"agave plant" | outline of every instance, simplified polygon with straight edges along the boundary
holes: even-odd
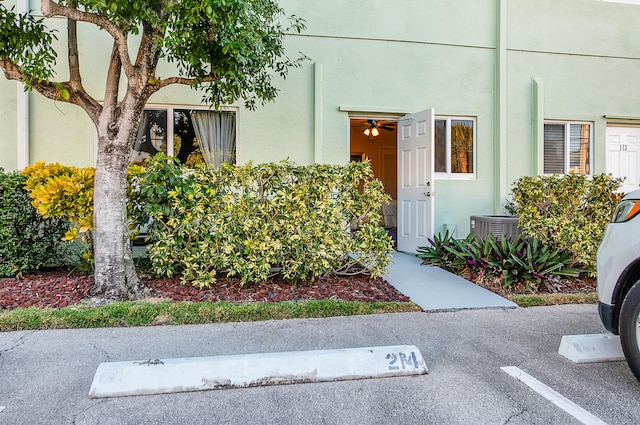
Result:
[[[429,240],[431,247],[420,247],[418,256],[423,260],[423,264],[435,265],[454,272],[458,272],[465,268],[470,269],[485,276],[501,277],[504,287],[510,287],[518,283],[522,283],[526,285],[544,283],[554,276],[577,277],[582,271],[578,269],[568,267],[572,260],[571,254],[555,250],[535,239],[529,239],[519,236],[512,240],[502,236],[497,238],[492,235],[483,240],[471,234],[464,240],[455,239],[446,232]]]
[[[434,236],[433,239],[427,238],[430,245],[417,248],[419,258],[423,260],[423,264],[437,266],[447,270],[456,271],[462,268],[466,263],[466,257],[463,245],[450,234],[448,230],[443,234],[441,233]]]

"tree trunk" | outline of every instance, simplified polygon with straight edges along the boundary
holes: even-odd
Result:
[[[115,126],[98,125],[98,151],[94,187],[94,232],[95,284],[90,294],[112,300],[140,299],[148,293],[137,277],[133,261],[126,213],[127,171],[130,151],[127,131],[120,131],[114,135],[108,135],[106,129]]]

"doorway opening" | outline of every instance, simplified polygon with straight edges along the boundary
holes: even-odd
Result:
[[[385,193],[390,196],[391,201],[383,205],[382,212],[382,224],[396,244],[397,240],[397,158],[397,118],[379,117],[350,117],[350,161],[360,161],[369,160],[375,177],[383,183]]]
[[[386,192],[392,200],[382,208],[383,224],[392,236],[399,251],[417,254],[418,247],[425,246],[434,233],[434,119],[434,108],[399,117],[350,117],[350,157],[354,161],[369,159],[375,176],[382,182]]]

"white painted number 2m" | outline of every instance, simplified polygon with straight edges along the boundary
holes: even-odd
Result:
[[[409,368],[412,369],[417,369],[418,365],[415,353],[411,352],[408,356],[404,353],[389,353],[384,357],[389,360],[388,367],[389,370],[405,370]]]

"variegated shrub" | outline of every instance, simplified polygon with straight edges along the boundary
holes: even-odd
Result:
[[[157,156],[148,163],[145,172],[132,180],[133,198],[138,200],[143,215],[150,218],[149,231],[153,242],[148,249],[155,273],[170,276],[181,273],[184,280],[203,286],[212,284],[219,273],[240,277],[243,283],[261,281],[276,273],[291,281],[311,280],[333,273],[360,273],[383,274],[390,259],[391,239],[379,224],[381,203],[387,199],[380,181],[375,179],[369,163],[354,163],[344,166],[322,165],[296,166],[288,162],[238,166],[223,165],[220,169],[202,168],[191,170],[180,167],[175,160],[164,156]]]
[[[572,257],[572,265],[585,269],[593,276],[596,268],[596,253],[606,227],[612,216],[619,199],[615,192],[623,180],[604,174],[589,176],[570,173],[562,176],[522,177],[512,185],[513,205],[510,212],[519,216],[519,223],[525,236],[538,239],[544,244],[561,251],[571,253]]]

